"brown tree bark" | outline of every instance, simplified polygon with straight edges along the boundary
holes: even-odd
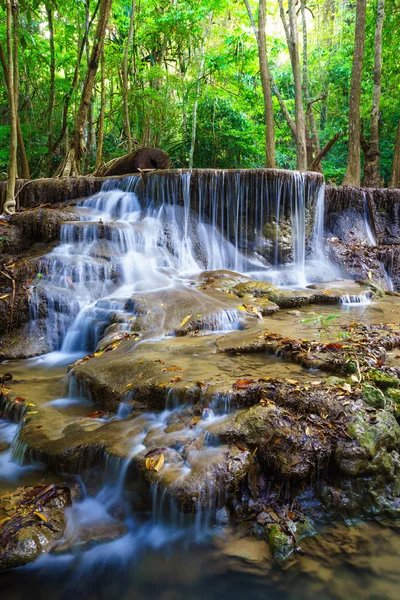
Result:
[[[296,142],[296,165],[298,170],[305,171],[307,167],[306,125],[304,111],[302,92],[301,70],[300,65],[298,35],[297,17],[295,0],[288,0],[288,22],[286,19],[286,15],[283,3],[283,0],[279,0],[279,4],[280,14],[286,37],[292,68],[294,82],[295,96],[295,120]]]
[[[395,148],[393,161],[392,168],[391,179],[390,177],[389,187],[394,188],[400,188],[400,121],[399,121],[397,130]]]
[[[111,9],[112,0],[101,0],[98,21],[95,34],[87,72],[84,84],[79,108],[76,117],[70,147],[57,173],[58,176],[79,176],[81,173],[81,162],[84,151],[84,129],[86,121],[99,62],[103,50],[106,30]]]
[[[350,95],[349,118],[349,132],[347,165],[345,175],[342,184],[345,185],[360,186],[361,174],[360,139],[361,132],[360,123],[360,105],[361,93],[362,73],[365,39],[366,5],[366,0],[357,0],[356,11],[355,38]]]
[[[303,171],[307,170],[307,160],[306,141],[305,120],[302,93],[302,87],[300,66],[298,37],[297,18],[295,0],[288,0],[289,27],[291,44],[291,48],[292,66],[295,91],[295,109],[296,131],[297,167],[298,170]]]
[[[100,111],[98,125],[97,148],[96,153],[95,172],[99,169],[102,163],[102,156],[104,136],[105,112],[105,103],[106,99],[105,94],[105,65],[104,48],[101,57],[101,90]]]
[[[65,96],[64,101],[63,118],[61,130],[51,149],[52,153],[54,152],[61,143],[66,133],[68,125],[68,114],[69,104],[79,79],[79,72],[82,59],[85,48],[88,41],[88,37],[91,26],[96,16],[100,6],[100,0],[98,1],[91,19],[88,26],[85,31],[82,41],[79,48],[77,60],[71,85]]]
[[[123,58],[123,96],[124,116],[125,136],[126,134],[128,154],[132,153],[132,141],[129,112],[129,89],[128,66],[128,60],[130,48],[132,43],[134,23],[136,3],[135,0],[132,0],[129,30]]]
[[[20,118],[17,112],[17,144],[19,155],[21,170],[21,175],[23,179],[30,179],[30,172],[29,165],[26,153],[25,145],[21,127]],[[7,60],[2,46],[0,42],[0,60],[2,65],[7,92],[9,95],[8,76],[8,71]]]
[[[53,153],[52,149],[53,145],[53,116],[55,100],[55,54],[54,37],[53,14],[51,3],[46,2],[46,9],[48,21],[49,33],[50,61],[50,77],[49,96],[47,120],[48,132],[48,140],[47,144],[48,148],[48,176],[50,176],[52,171],[52,165]]]
[[[380,159],[379,136],[379,111],[381,91],[382,51],[382,35],[385,13],[385,0],[378,0],[374,45],[374,82],[372,100],[372,105],[370,119],[370,131],[369,142],[362,140],[362,146],[365,158],[363,185],[365,187],[379,187],[382,183],[379,168]]]
[[[276,168],[275,143],[275,139],[274,116],[272,99],[271,80],[267,56],[266,39],[266,0],[259,0],[258,21],[258,29],[256,26],[254,17],[248,0],[244,0],[253,29],[257,44],[259,61],[260,73],[264,104],[265,133],[266,155],[266,159],[265,164],[266,168]]]
[[[15,61],[13,39],[13,25],[14,15],[18,8],[17,0],[6,0],[6,29],[8,62],[8,80],[7,85],[9,92],[10,128],[10,141],[8,171],[8,181],[5,201],[3,207],[3,214],[6,215],[14,213],[16,208],[15,191],[15,185],[17,174],[17,113],[15,95]]]
[[[303,81],[302,85],[305,99],[307,105],[306,116],[310,127],[311,137],[311,150],[310,155],[308,158],[308,164],[311,164],[313,156],[320,152],[320,143],[313,112],[308,79],[308,38],[307,31],[306,8],[306,0],[301,0],[302,33],[303,37]]]

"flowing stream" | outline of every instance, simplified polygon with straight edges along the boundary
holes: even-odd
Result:
[[[26,398],[40,394],[48,410],[61,411],[65,423],[96,408],[72,378],[59,384],[64,367],[59,367],[95,350],[113,322],[118,332],[130,331],[137,311],[137,299],[144,293],[156,294],[193,287],[193,279],[204,270],[233,270],[278,285],[301,289],[310,283],[335,280],[341,276],[324,256],[324,184],[306,174],[288,173],[269,178],[230,171],[206,174],[193,182],[191,172],[178,172],[169,178],[154,174],[145,181],[139,176],[104,182],[102,191],[76,206],[76,220],[62,225],[60,243],[41,260],[38,276],[32,285],[30,302],[32,334],[45,335],[52,353],[12,369],[26,387]],[[164,441],[167,427],[182,409],[171,394],[162,413],[142,413],[134,419],[138,433],[132,439],[125,459],[104,455],[104,476],[91,489],[80,479],[81,497],[67,513],[66,537],[70,539],[96,523],[124,528],[116,540],[80,551],[46,555],[24,570],[25,586],[15,585],[19,575],[8,573],[8,599],[21,599],[29,586],[41,585],[43,597],[64,598],[77,591],[84,597],[108,598],[185,598],[216,597],[243,598],[252,587],[251,598],[306,598],[315,593],[313,585],[321,579],[304,576],[304,591],[293,592],[288,583],[281,570],[269,567],[270,577],[265,577],[266,560],[258,543],[249,550],[251,557],[243,562],[243,551],[232,551],[238,543],[226,522],[226,515],[215,507],[215,489],[206,485],[194,515],[184,515],[158,483],[151,488],[148,506],[134,510],[127,497],[133,492],[127,481],[133,458],[145,450],[144,438]],[[0,420],[0,441],[7,447],[0,455],[0,477],[4,490],[39,477],[41,465],[27,464],[26,449],[18,441],[18,424]],[[207,432],[207,427],[229,416],[232,410],[228,398],[221,395],[207,408],[196,426],[197,435],[205,434],[202,461],[224,451]],[[210,326],[210,333],[241,328],[239,311],[222,309]],[[182,464],[169,467],[169,476],[178,483],[195,469],[197,452],[192,452]],[[128,396],[115,415],[103,417],[103,421],[130,419],[131,409]],[[349,294],[342,297],[342,305],[361,307],[369,302],[369,297]],[[243,358],[243,365],[257,373],[257,358]],[[269,360],[275,375],[286,368],[263,356],[263,369]],[[216,368],[232,373],[235,364],[220,364]],[[164,339],[169,333],[164,329],[150,339]],[[35,376],[38,387],[29,390],[29,378]],[[192,429],[182,431],[182,438],[193,435]],[[282,325],[292,331],[293,318]],[[195,355],[202,369],[201,353]],[[299,367],[296,377],[304,377]]]

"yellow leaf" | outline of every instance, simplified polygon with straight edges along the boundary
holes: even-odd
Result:
[[[182,327],[188,322],[192,315],[190,314],[188,315],[184,318],[180,324],[180,327]]]
[[[311,428],[307,426],[305,432],[307,436],[310,436],[312,432]]]
[[[246,308],[242,305],[237,306],[238,309],[243,311],[246,312],[247,312]]]
[[[6,522],[10,519],[10,517],[6,517],[0,520],[0,527]]]
[[[9,294],[5,294],[1,296],[0,295],[0,300],[8,298]]]
[[[158,458],[156,463],[154,467],[154,470],[158,473],[164,464],[164,455],[161,453]]]
[[[39,512],[35,511],[34,514],[35,515],[40,519],[45,522],[48,522],[48,520],[46,516]]]
[[[102,355],[104,352],[102,351],[98,351],[100,352],[95,352],[94,355],[94,357],[98,357]]]
[[[30,415],[34,415],[38,414],[38,411],[28,411],[28,413],[26,414]]]
[[[145,464],[147,470],[153,470],[157,472],[161,469],[164,464],[164,456],[162,453],[159,455],[154,457],[150,457],[146,459]]]

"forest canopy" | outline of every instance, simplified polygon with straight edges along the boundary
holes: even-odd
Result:
[[[333,0],[270,1],[232,0],[7,0],[0,10],[0,54],[4,84],[0,90],[0,174],[7,178],[10,140],[9,51],[15,52],[13,65],[18,135],[18,177],[44,177],[62,174],[71,141],[81,129],[83,144],[77,156],[81,173],[92,173],[96,166],[143,146],[158,147],[168,152],[175,167],[238,168],[274,166],[291,169],[303,164],[312,169],[319,151],[332,143],[320,162],[327,181],[341,183],[346,171],[347,183],[358,183],[348,171],[349,107],[357,116],[350,114],[350,124],[356,123],[359,108],[359,131],[352,132],[360,145],[361,177],[370,177],[364,168],[366,157],[372,163],[372,184],[390,184],[400,116],[400,65],[397,46],[394,42],[400,31],[400,0],[361,0],[357,2]],[[354,47],[358,48],[361,86],[357,98],[357,83],[352,75],[357,67]],[[268,127],[275,142],[268,149]],[[12,20],[8,21],[6,4],[11,6]],[[268,163],[268,152],[274,153],[274,160]]]

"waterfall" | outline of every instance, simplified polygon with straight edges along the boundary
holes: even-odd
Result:
[[[67,353],[93,351],[111,322],[117,331],[130,331],[130,320],[135,316],[135,293],[164,290],[177,285],[187,285],[188,277],[203,270],[228,269],[252,274],[254,278],[302,287],[311,281],[317,280],[314,267],[307,270],[308,261],[323,254],[324,183],[320,175],[287,171],[256,169],[252,170],[177,170],[105,181],[100,192],[80,202],[76,208],[77,220],[61,225],[60,244],[41,260],[38,276],[31,288],[30,301],[32,332],[46,337],[51,348]],[[214,327],[228,329],[236,327],[239,319],[232,313],[223,313]]]
[[[365,228],[368,241],[370,246],[376,246],[377,244],[375,236],[372,230],[371,225],[370,210],[367,198],[366,192],[362,192],[363,201],[364,219]]]

